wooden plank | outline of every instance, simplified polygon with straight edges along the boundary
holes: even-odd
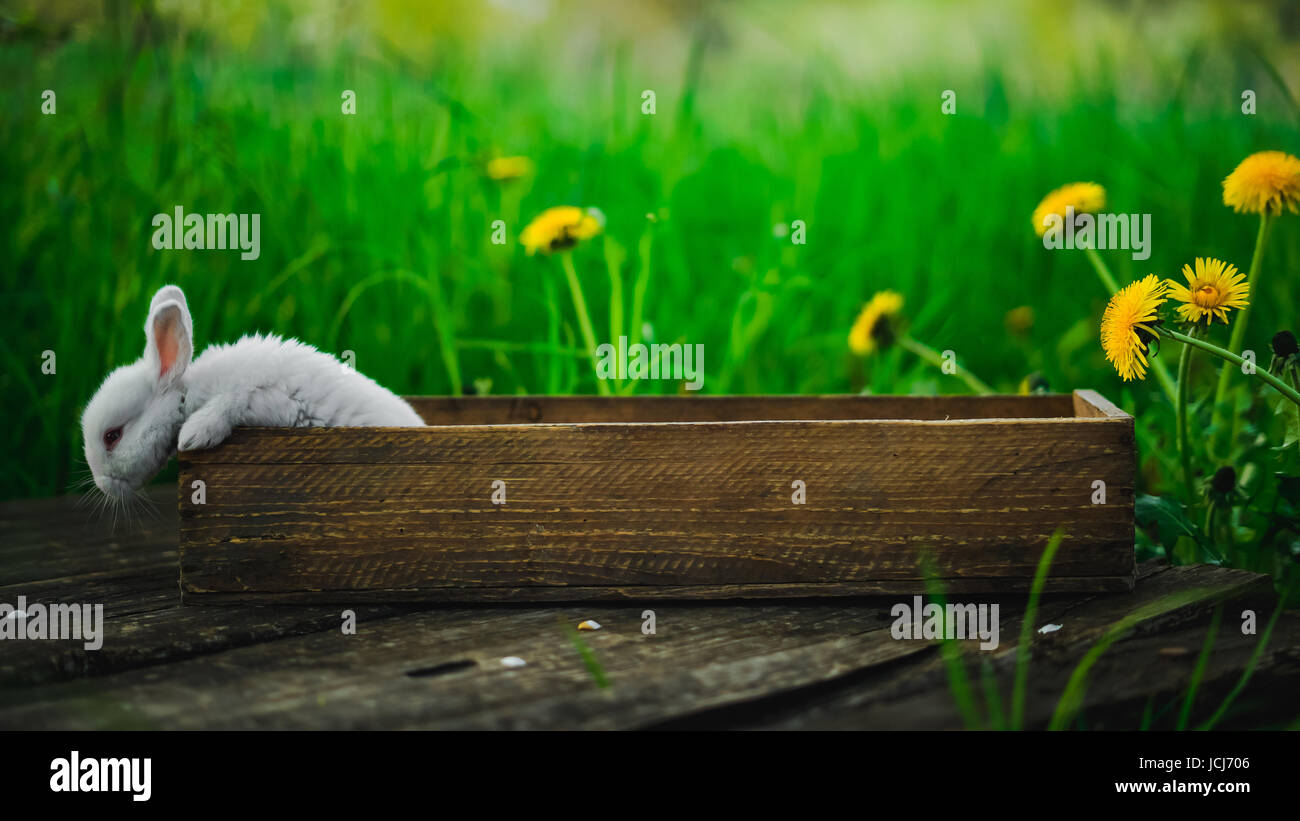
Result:
[[[178,531],[175,484],[148,487],[140,504],[147,506],[136,510],[130,523],[121,518],[115,524],[111,514],[96,514],[93,501],[74,496],[34,500],[16,500],[0,503],[0,587],[49,579],[144,569],[164,559],[174,564],[177,559]]]
[[[372,590],[259,592],[255,600],[264,604],[376,603],[479,603],[555,603],[636,601],[648,604],[671,600],[698,601],[726,601],[755,599],[842,598],[913,594],[925,586],[922,579],[905,579],[850,583],[775,584],[598,586],[514,587],[462,587]],[[1132,574],[1112,576],[1081,577],[1057,576],[1045,580],[1045,593],[1127,593],[1135,587]],[[993,577],[942,580],[943,589],[952,594],[987,595],[1029,592],[1033,578]],[[204,604],[249,604],[249,593],[195,592],[182,591],[185,601]]]
[[[1131,597],[1096,597],[1047,600],[1037,624],[1060,624],[1058,631],[1033,636],[1026,703],[1026,728],[1044,728],[1080,659],[1108,630],[1127,615],[1180,592],[1201,590],[1200,597],[1144,621],[1128,636],[1102,655],[1090,679],[1084,706],[1088,727],[1136,730],[1148,699],[1168,703],[1184,694],[1206,633],[1211,610],[1219,604],[1230,605],[1215,643],[1211,667],[1202,687],[1198,718],[1204,718],[1234,686],[1261,636],[1240,633],[1240,609],[1255,608],[1261,629],[1276,601],[1268,576],[1206,565],[1178,567],[1150,564]],[[942,659],[930,655],[896,675],[862,679],[809,703],[754,705],[755,709],[716,715],[696,728],[801,729],[952,730],[966,726],[947,686],[949,673]],[[1295,686],[1300,686],[1300,670],[1295,653],[1300,644],[1300,614],[1284,614],[1262,658],[1249,695],[1258,692],[1258,682],[1279,675],[1290,687],[1270,702],[1290,717]],[[989,671],[1005,704],[1012,689],[1019,625],[1003,621],[1004,644],[994,654],[971,653],[966,666],[973,678],[982,667]]]
[[[895,419],[920,420],[1071,417],[1075,414],[1070,395],[1016,396],[888,396],[826,395],[818,396],[695,396],[605,397],[593,396],[406,397],[429,425],[499,425],[529,423],[690,422]]]
[[[942,661],[929,656],[890,677],[882,675],[824,695],[817,700],[771,700],[693,718],[649,724],[648,729],[829,730],[959,730],[967,727],[946,686],[947,671]],[[1089,729],[1131,731],[1140,728],[1146,710],[1161,714],[1151,729],[1173,729],[1173,720],[1186,693],[1208,625],[1204,614],[1198,623],[1119,642],[1102,655],[1091,672],[1079,723]],[[1294,695],[1300,680],[1294,649],[1300,645],[1300,614],[1283,614],[1244,697],[1234,703],[1239,716],[1220,723],[1219,729],[1262,729],[1294,718]],[[1191,723],[1193,727],[1207,718],[1236,685],[1256,648],[1258,637],[1221,629],[1200,684]],[[1045,729],[1079,660],[1077,653],[1057,651],[1038,657],[1031,665],[1024,726],[1030,730]],[[1013,668],[997,663],[990,674],[1005,706],[1013,685]],[[969,658],[966,667],[975,676],[981,659]]]
[[[7,728],[394,728],[596,729],[666,726],[741,726],[762,720],[764,705],[779,705],[792,726],[802,726],[789,716],[805,715],[805,726],[832,726],[837,713],[848,726],[946,725],[953,713],[942,666],[929,642],[893,640],[888,599],[856,602],[716,605],[668,604],[656,608],[656,634],[641,633],[643,606],[438,609],[367,623],[355,637],[329,631],[239,648],[174,664],[137,669],[88,682],[71,682],[0,695],[0,727]],[[1146,568],[1134,596],[1055,596],[1044,601],[1039,621],[1064,624],[1061,631],[1037,638],[1031,671],[1071,668],[1103,631],[1130,612],[1174,592],[1199,589],[1197,597],[1147,622],[1128,642],[1190,628],[1217,602],[1251,600],[1272,593],[1266,577],[1218,568]],[[581,635],[613,686],[598,687],[565,632],[583,618],[596,618],[605,628]],[[1021,602],[1002,599],[1001,649],[988,657],[998,673],[1013,661]],[[1035,721],[1059,696],[1046,679],[1032,690],[1030,712]],[[1263,659],[1266,670],[1278,670],[1288,644]],[[526,658],[527,667],[507,670],[499,662],[507,654]],[[900,707],[923,695],[914,713],[900,713]],[[1125,658],[1129,665],[1153,662],[1141,655]]]
[[[640,454],[653,453],[662,445],[684,440],[701,444],[720,439],[731,445],[754,449],[731,456],[742,463],[780,454],[793,458],[804,445],[829,445],[837,455],[865,448],[878,448],[891,455],[893,442],[909,448],[931,437],[942,437],[945,445],[960,448],[956,456],[970,458],[988,436],[993,447],[1014,446],[1014,436],[1025,435],[1025,443],[1016,452],[1035,447],[1060,449],[1091,444],[1124,445],[1125,419],[1064,417],[1026,420],[873,420],[607,423],[549,423],[494,425],[450,425],[422,428],[237,428],[220,447],[180,453],[182,468],[213,465],[353,464],[378,466],[389,464],[440,466],[465,462],[459,449],[472,449],[490,464],[513,464],[531,458],[582,456],[617,465],[630,459],[618,451],[592,454],[595,444],[634,445]]]
[[[84,603],[104,606],[103,648],[88,652],[80,640],[5,641],[0,656],[0,689],[100,675],[187,658],[272,639],[340,627],[340,608],[304,608],[182,609],[177,582],[177,548],[178,516],[174,484],[147,489],[148,500],[157,507],[155,514],[129,527],[122,524],[114,531],[109,520],[94,518],[77,497],[11,501],[0,505],[0,602],[16,605],[21,595],[27,604]],[[359,622],[410,610],[392,607],[357,607],[353,609]]]
[[[1073,395],[1073,409],[1075,417],[1084,418],[1130,419],[1130,415],[1125,412],[1093,390],[1076,390]]]
[[[167,606],[154,606],[155,599],[142,600],[150,607],[136,613],[105,603],[102,648],[90,652],[80,640],[9,641],[0,662],[0,692],[24,686],[102,676],[150,666],[168,667],[180,661],[311,633],[341,630],[342,608],[296,607],[191,608],[179,605],[173,576],[166,592]],[[401,608],[374,606],[350,607],[358,624],[409,611]],[[77,601],[93,600],[90,596]]]
[[[296,593],[374,590],[414,591],[471,588],[690,586],[843,584],[921,578],[921,556],[930,555],[941,578],[1028,577],[1052,531],[1063,526],[1070,534],[1054,568],[1060,576],[1101,579],[1108,590],[1132,574],[1132,419],[1061,419],[1012,421],[866,421],[464,426],[417,429],[286,429],[237,432],[227,444],[207,452],[182,455],[181,487],[201,478],[207,486],[206,505],[182,501],[182,574],[186,593]],[[494,506],[489,495],[494,480],[506,482],[508,502]],[[807,504],[790,503],[793,479],[806,482]],[[1092,505],[1093,482],[1106,481],[1109,504]]]
[[[72,682],[43,688],[39,702],[0,690],[0,728],[113,727],[129,716],[130,726],[164,728],[429,728],[474,726],[473,715],[494,715],[493,726],[616,726],[576,696],[583,693],[610,708],[625,704],[621,692],[642,679],[657,680],[725,660],[752,668],[755,658],[773,657],[768,671],[793,683],[821,681],[845,664],[874,665],[925,650],[925,642],[895,642],[887,635],[888,613],[857,607],[830,607],[805,603],[779,609],[739,606],[660,610],[660,626],[653,637],[641,634],[641,608],[433,611],[370,623],[355,637],[322,633],[237,649],[216,656],[137,670],[99,680],[91,687]],[[583,636],[615,687],[599,689],[564,630],[587,617],[598,619],[604,629]],[[762,693],[764,677],[754,670],[749,691],[686,692],[679,706],[690,710]],[[509,713],[557,697],[583,703],[581,717],[562,709],[547,711],[549,718],[517,725]],[[426,676],[408,674],[470,661],[451,674]],[[506,669],[499,660],[509,654],[526,658],[525,668]],[[811,665],[809,653],[823,658]]]

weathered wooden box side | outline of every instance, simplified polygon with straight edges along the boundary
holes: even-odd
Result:
[[[757,597],[923,592],[930,571],[952,592],[993,593],[1027,590],[1045,544],[1058,527],[1067,534],[1053,565],[1048,589],[1118,591],[1133,586],[1134,420],[1091,391],[1068,396],[1002,397],[429,398],[412,400],[430,428],[240,429],[217,449],[180,454],[181,588],[189,601],[475,601]],[[195,481],[203,482],[203,504],[196,503]]]

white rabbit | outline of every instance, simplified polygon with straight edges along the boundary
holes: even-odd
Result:
[[[218,445],[239,425],[286,426],[424,426],[421,418],[407,402],[361,374],[305,343],[270,335],[247,335],[230,345],[212,345],[191,363],[193,348],[192,321],[183,292],[178,286],[161,287],[152,300],[145,326],[146,346],[141,360],[111,371],[86,407],[82,419],[85,455],[96,485],[108,496],[124,500],[160,471],[178,450],[196,450]]]

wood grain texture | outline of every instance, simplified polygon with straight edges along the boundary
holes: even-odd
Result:
[[[334,627],[182,655],[168,662],[145,661],[114,671],[89,669],[87,678],[0,691],[0,729],[137,728],[168,729],[601,729],[751,725],[887,727],[962,727],[935,643],[893,639],[890,599],[769,603],[666,603],[657,609],[657,633],[641,633],[643,606],[437,608],[368,621],[353,637]],[[1195,588],[1203,594],[1138,625],[1132,636],[1107,652],[1123,659],[1089,686],[1090,714],[1113,702],[1112,679],[1120,695],[1171,698],[1184,688],[1212,606],[1229,600],[1270,613],[1271,589],[1267,577],[1218,567],[1145,567],[1134,595],[1046,597],[1036,621],[1064,625],[1057,633],[1033,636],[1027,708],[1030,726],[1040,726],[1060,697],[1065,678],[1104,632],[1121,619],[1168,594]],[[1001,643],[996,651],[975,654],[991,664],[1003,695],[1009,693],[1024,598],[1001,599]],[[1284,674],[1293,691],[1298,675],[1294,662],[1300,615],[1280,624],[1256,674]],[[1234,643],[1230,660],[1215,652],[1216,678],[1232,684],[1258,640],[1224,628],[1216,647]],[[612,685],[598,688],[564,629],[590,617],[604,627],[583,637]],[[299,608],[174,608],[173,617],[261,611],[265,618],[293,618]],[[1188,658],[1172,662],[1157,651],[1176,642],[1188,647]],[[525,658],[528,666],[508,670],[499,661],[508,654]],[[112,643],[131,640],[125,615]],[[1270,702],[1288,717],[1291,693]],[[179,629],[171,639],[181,649],[188,640]]]
[[[1103,397],[1095,391],[1089,390],[1080,390],[1073,393],[1073,408],[1075,417],[1088,418],[1096,418],[1119,419],[1131,418],[1128,414]]]
[[[1278,605],[1268,578],[1244,571],[1206,566],[1172,566],[1154,562],[1141,565],[1135,591],[1131,596],[1045,597],[1036,622],[1062,625],[1055,633],[1034,633],[1030,643],[1025,716],[1027,729],[1044,729],[1082,658],[1125,614],[1131,614],[1169,597],[1196,590],[1201,594],[1182,605],[1151,616],[1104,653],[1092,670],[1084,703],[1088,729],[1133,730],[1141,725],[1151,698],[1160,704],[1180,703],[1191,683],[1199,652],[1205,642],[1213,607],[1231,603],[1224,616],[1251,607],[1264,619]],[[904,667],[862,676],[836,689],[800,699],[771,698],[716,711],[703,721],[670,720],[654,726],[667,729],[689,726],[696,729],[962,729],[965,723],[948,685],[950,670],[939,653],[917,655]],[[1259,703],[1242,709],[1246,727],[1266,726],[1280,716],[1291,717],[1295,682],[1300,681],[1300,613],[1286,613],[1280,621],[1259,660],[1260,668],[1250,685]],[[1259,648],[1260,636],[1244,634],[1225,620],[1216,636],[1209,665],[1201,681],[1193,724],[1208,716],[1240,680],[1240,672]],[[1024,609],[1003,603],[1002,644],[993,653],[967,652],[965,663],[973,676],[976,668],[991,674],[993,690],[1005,696],[1012,691],[1017,657],[1027,650],[1016,643]]]
[[[849,395],[801,396],[664,396],[630,397],[572,396],[407,397],[417,411],[429,425],[550,423],[766,421],[887,419],[918,420],[1072,417],[1076,415],[1071,395],[1030,396],[877,396]]]
[[[759,602],[666,601],[654,603],[658,631],[643,634],[645,602],[410,608],[349,606],[359,622],[355,636],[340,631],[342,608],[235,605],[187,608],[179,603],[175,573],[177,510],[169,504],[141,527],[116,528],[65,499],[0,502],[0,601],[104,603],[104,647],[92,652],[76,641],[4,641],[0,651],[0,729],[125,729],[696,728],[962,728],[939,649],[930,641],[895,640],[890,633],[894,598],[793,599]],[[1231,601],[1202,680],[1192,722],[1208,717],[1250,663],[1255,672],[1225,725],[1256,728],[1291,721],[1300,673],[1300,614],[1283,614],[1266,648],[1234,627],[1230,616],[1249,606],[1264,624],[1276,603],[1269,577],[1220,567],[1174,567],[1152,562],[1139,566],[1131,595],[1075,594],[1044,596],[1035,622],[1063,625],[1053,634],[1033,634],[1025,714],[1030,727],[1043,727],[1079,661],[1115,623],[1169,595],[1182,596],[1179,607],[1153,615],[1101,656],[1088,680],[1086,726],[1134,729],[1149,703],[1172,704],[1186,693],[1214,605]],[[970,653],[968,671],[995,676],[997,693],[1010,694],[1025,596],[1021,594],[967,599],[1000,603],[1001,643],[995,651]],[[604,628],[581,636],[611,684],[598,687],[568,633],[582,619],[596,619]],[[158,502],[174,501],[175,487],[157,487],[148,494]],[[505,655],[523,656],[528,665],[514,670],[500,664]]]
[[[850,598],[868,596],[900,596],[918,593],[925,587],[917,578],[863,582],[818,582],[802,584],[760,584],[597,586],[469,587],[320,591],[236,593],[181,591],[186,603],[213,604],[307,604],[330,603],[359,604],[417,603],[440,604],[499,604],[517,602],[548,603],[606,602],[715,601],[758,599]],[[1004,577],[941,579],[942,588],[949,594],[980,595],[1026,594],[1032,585],[1031,577]],[[1055,576],[1046,580],[1045,593],[1121,593],[1133,590],[1133,575],[1094,577]]]
[[[411,429],[240,429],[218,449],[181,455],[181,572],[188,601],[216,595],[222,600],[411,601],[697,597],[839,595],[920,590],[925,569],[969,592],[1024,589],[1052,532],[1063,527],[1068,537],[1053,566],[1053,590],[1113,590],[1131,587],[1134,461],[1133,420],[1089,391],[1070,397],[912,397],[528,398],[421,400],[416,405],[435,427]],[[196,479],[206,485],[206,504],[191,504],[188,489]],[[505,481],[507,504],[492,504],[492,482]],[[1094,481],[1106,482],[1107,504],[1092,504]],[[795,479],[806,486],[806,504],[791,503]],[[697,421],[719,415],[766,421]],[[521,413],[537,421],[506,424]],[[637,421],[579,421],[589,416]]]

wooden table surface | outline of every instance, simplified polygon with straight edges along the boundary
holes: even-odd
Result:
[[[341,632],[343,606],[181,605],[178,588],[176,490],[165,486],[150,489],[157,513],[131,529],[93,515],[71,498],[0,503],[0,603],[103,603],[105,620],[103,648],[87,652],[80,641],[25,640],[0,642],[0,729],[24,728],[373,728],[613,729],[618,728],[962,728],[965,722],[952,694],[939,643],[891,638],[893,598],[703,603],[653,602],[607,605],[357,606],[355,636]],[[1240,631],[1242,609],[1257,608],[1261,633],[1276,599],[1265,576],[1204,565],[1179,567],[1148,563],[1133,594],[1046,596],[1035,625],[1059,624],[1061,629],[1034,637],[1025,726],[1044,727],[1080,658],[1113,626],[1135,611],[1149,615],[1104,653],[1092,669],[1079,727],[1137,728],[1145,710],[1162,727],[1177,713],[1217,605],[1225,605],[1193,716],[1207,716],[1237,683],[1259,640]],[[1225,726],[1293,726],[1300,714],[1293,697],[1300,680],[1300,612],[1284,613]],[[1000,600],[1001,645],[988,653],[963,645],[979,711],[984,711],[983,678],[1007,701],[1025,601],[1019,596]],[[655,611],[655,634],[641,632],[646,609]],[[573,631],[584,618],[600,622],[599,631]],[[501,664],[510,655],[527,661],[521,668]]]

